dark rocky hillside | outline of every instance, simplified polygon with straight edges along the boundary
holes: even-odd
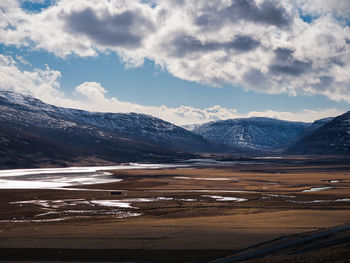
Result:
[[[287,149],[285,153],[290,154],[337,154],[335,155],[344,154],[350,154],[350,111],[344,114],[337,117],[326,123],[322,126],[318,128],[303,138],[295,144]]]
[[[147,115],[131,113],[127,114],[99,113],[56,107],[45,103],[32,97],[12,92],[0,91],[0,167],[32,167],[44,164],[63,165],[68,162],[89,158],[114,162],[143,161],[160,161],[189,158],[195,156],[190,153],[222,151],[220,147],[209,142],[202,137],[170,123]]]

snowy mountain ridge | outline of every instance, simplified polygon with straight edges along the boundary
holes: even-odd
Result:
[[[252,117],[250,118],[243,118],[215,121],[196,126],[192,130],[193,132],[198,134],[209,140],[224,144],[243,151],[259,151],[276,150],[282,148],[286,143],[294,138],[311,125],[310,123],[286,121],[263,117]]]
[[[107,159],[111,161],[137,161],[155,159],[193,157],[191,153],[206,152],[219,152],[224,148],[208,141],[201,136],[195,134],[173,124],[145,114],[129,113],[103,113],[57,107],[43,102],[30,96],[8,91],[0,91],[0,157],[5,156],[1,161],[7,160],[11,162],[18,157],[11,158],[7,156],[20,156],[21,161],[25,155],[26,160],[41,159],[55,160],[76,158],[80,156]]]

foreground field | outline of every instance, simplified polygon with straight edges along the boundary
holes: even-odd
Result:
[[[118,262],[116,261],[187,262],[204,262],[220,258],[224,258],[216,262],[225,262],[225,256],[231,258],[244,255],[240,260],[248,260],[247,255],[299,240],[337,226],[345,226],[350,224],[350,173],[348,161],[336,162],[309,160],[287,160],[281,159],[231,164],[212,167],[208,166],[189,168],[142,170],[115,170],[111,176],[124,180],[116,182],[84,186],[66,189],[46,189],[0,190],[0,259],[13,260],[48,260]],[[344,262],[350,250],[348,245],[350,230],[346,227],[340,231],[329,233],[311,240],[263,254],[264,258],[252,259],[256,262],[279,262],[288,260],[304,262],[320,262],[335,251],[337,256],[329,256],[335,261]]]

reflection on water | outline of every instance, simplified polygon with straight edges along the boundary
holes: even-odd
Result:
[[[72,186],[93,184],[97,184],[114,182],[118,182],[122,180],[111,176],[111,173],[101,171],[111,170],[132,169],[155,169],[181,167],[188,167],[188,165],[176,164],[145,164],[131,163],[126,165],[112,166],[75,167],[61,168],[50,168],[28,169],[22,169],[0,170],[0,189],[52,189]]]

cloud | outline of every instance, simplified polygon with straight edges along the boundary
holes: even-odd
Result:
[[[259,46],[260,42],[247,35],[238,35],[234,36],[232,40],[226,42],[208,41],[204,42],[192,36],[179,34],[174,37],[167,45],[167,47],[173,47],[170,50],[171,55],[178,57],[184,57],[189,54],[218,51],[223,50],[227,51],[232,50],[238,52],[246,52],[254,49]]]
[[[0,4],[0,43],[7,45],[26,46],[51,52],[60,57],[67,58],[72,54],[80,56],[96,56],[102,52],[116,52],[128,66],[140,66],[146,58],[151,60],[174,76],[182,79],[218,87],[225,84],[239,85],[245,89],[267,94],[312,95],[317,94],[326,96],[333,100],[350,102],[350,30],[349,21],[350,9],[348,0],[288,0],[284,1],[270,0],[206,0],[200,1],[190,0],[184,1],[164,0],[160,1],[114,0],[57,0],[55,4],[33,14],[21,8],[20,1],[12,0],[3,0]],[[311,22],[307,23],[300,17],[300,13],[314,15]]]
[[[140,46],[144,37],[155,29],[151,20],[144,16],[140,15],[140,12],[142,15],[142,10],[128,10],[115,14],[111,14],[108,9],[102,11],[100,15],[97,15],[96,11],[90,7],[88,7],[80,11],[72,11],[68,16],[64,18],[67,24],[67,30],[72,32],[74,34],[83,34],[85,35],[99,45],[115,47],[121,46],[130,49]]]
[[[235,109],[224,108],[218,105],[202,109],[189,106],[182,106],[175,108],[164,106],[147,106],[118,100],[116,97],[108,97],[107,91],[97,82],[85,82],[79,85],[75,89],[75,96],[72,98],[67,98],[60,88],[59,80],[61,73],[47,67],[43,69],[35,69],[31,71],[22,70],[20,60],[17,61],[8,56],[0,55],[0,90],[9,90],[31,95],[44,101],[44,102],[58,106],[102,112],[133,112],[147,114],[160,118],[178,125],[182,125],[198,123],[234,118],[261,116],[290,120],[305,121],[312,121],[323,117],[336,116],[343,112],[335,109],[305,110],[295,113],[289,112],[267,111],[256,111],[245,114],[241,114]]]
[[[86,98],[91,101],[98,101],[103,100],[105,95],[107,92],[101,85],[100,83],[94,82],[84,82],[76,87],[75,90],[76,93],[82,95]]]
[[[274,63],[269,66],[269,70],[274,74],[278,75],[279,74],[285,74],[289,75],[298,76],[310,70],[311,70],[312,63],[311,61],[307,62],[305,62],[298,60],[294,59],[293,54],[293,50],[292,50],[285,48],[279,48],[274,51],[275,55]]]
[[[312,122],[319,119],[330,117],[334,117],[343,114],[343,112],[333,108],[329,109],[320,109],[314,110],[308,109],[304,109],[300,111],[296,112],[281,112],[269,110],[260,112],[256,111],[249,112],[246,116],[249,117],[264,117],[275,118],[284,120],[295,121]]]
[[[289,26],[292,22],[292,17],[283,6],[279,4],[275,1],[264,1],[259,4],[253,0],[238,0],[236,1],[231,1],[231,4],[221,12],[225,16],[234,21],[241,20],[251,21],[257,23],[259,23],[281,27],[285,27]]]
[[[44,98],[49,97],[55,98],[57,96],[59,97],[63,95],[59,90],[60,85],[58,80],[61,76],[60,72],[55,70],[51,70],[47,65],[44,69],[35,69],[32,71],[21,70],[19,67],[21,63],[21,57],[17,61],[11,57],[2,55],[0,53],[0,90],[10,90],[22,93],[28,93],[36,97],[40,97]]]
[[[335,13],[336,15],[349,17],[350,13],[350,1],[346,0],[297,0],[298,3],[301,7],[304,13],[308,13],[317,15],[321,15],[325,13]]]

